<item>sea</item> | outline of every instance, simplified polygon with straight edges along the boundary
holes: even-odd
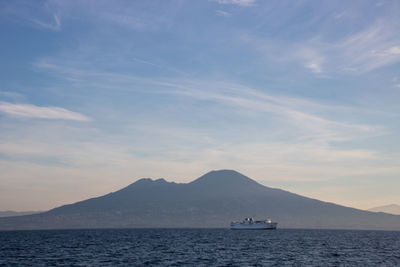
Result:
[[[0,266],[400,266],[400,231],[364,231],[342,230],[294,230],[290,229],[238,231],[226,229],[95,229],[91,230],[55,230],[21,231],[6,231],[0,232]]]

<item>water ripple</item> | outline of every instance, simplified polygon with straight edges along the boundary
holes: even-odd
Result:
[[[45,231],[22,231],[0,232],[0,266],[126,266],[139,265],[162,266],[400,266],[400,232],[380,231],[301,230],[251,231],[234,231],[222,229],[119,229],[115,230],[77,230]]]

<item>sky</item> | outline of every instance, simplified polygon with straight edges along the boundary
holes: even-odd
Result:
[[[347,1],[224,0],[118,1],[18,1],[0,1],[0,210],[44,210],[115,191],[143,177],[164,178],[168,181],[189,182],[211,170],[234,169],[264,185],[339,204],[363,209],[400,202],[400,1]]]

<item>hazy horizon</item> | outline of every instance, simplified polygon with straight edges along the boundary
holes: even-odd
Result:
[[[164,178],[168,181],[189,182],[213,169],[234,169],[264,185],[285,190],[308,197],[360,209],[400,203],[400,130],[400,1],[353,1],[349,2],[232,0],[176,1],[43,1],[5,1],[0,4],[1,59],[0,114],[0,210],[44,210],[118,190],[141,178]]]

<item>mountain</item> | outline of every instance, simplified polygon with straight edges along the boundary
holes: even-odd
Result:
[[[392,204],[389,205],[381,206],[369,209],[369,211],[376,212],[382,212],[396,215],[400,215],[400,205]]]
[[[20,212],[16,211],[0,211],[0,217],[5,217],[18,216],[34,214],[42,212],[40,211],[24,211]]]
[[[319,228],[342,229],[381,229],[400,230],[400,216],[366,211],[350,208],[305,197],[282,190],[264,186],[249,178],[235,171],[228,170],[212,171],[189,183],[180,183],[168,182],[163,179],[154,180],[147,178],[141,179],[130,185],[118,191],[102,196],[59,207],[44,213],[17,217],[0,218],[0,229],[50,229],[73,228],[106,228],[161,227],[227,227],[232,220],[241,220],[245,217],[252,216],[260,219],[268,217],[279,223],[277,227],[288,228]]]

